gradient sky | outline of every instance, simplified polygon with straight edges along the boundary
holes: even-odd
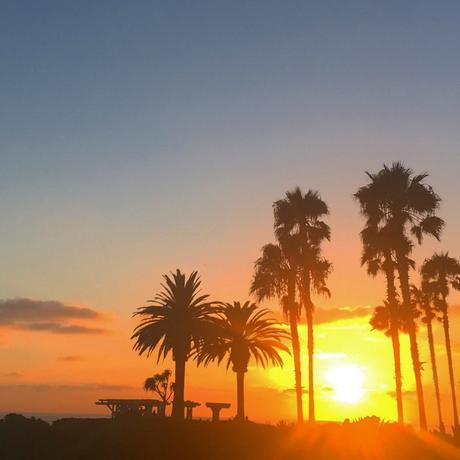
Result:
[[[364,170],[374,171],[384,163],[401,160],[417,171],[430,171],[430,182],[444,200],[441,213],[448,223],[441,244],[429,241],[414,254],[418,263],[435,250],[445,249],[460,256],[458,186],[460,134],[460,4],[454,1],[386,2],[239,2],[61,1],[3,1],[0,19],[0,299],[26,298],[41,301],[52,300],[101,312],[104,317],[91,320],[108,333],[61,333],[50,330],[31,331],[0,324],[0,410],[94,411],[93,400],[107,394],[138,394],[144,376],[160,368],[130,352],[131,313],[158,289],[161,274],[179,267],[187,271],[198,268],[207,291],[220,300],[246,299],[252,268],[261,246],[272,239],[272,203],[295,185],[319,190],[331,209],[332,242],[324,249],[335,268],[330,280],[333,299],[316,299],[320,308],[333,310],[377,305],[384,295],[382,280],[369,279],[359,265],[361,217],[352,195],[366,180]],[[328,340],[328,328],[342,328],[344,337],[364,338],[360,350],[370,341],[387,356],[387,375],[369,370],[368,385],[392,390],[391,343],[377,333],[370,333],[366,318],[325,323],[319,326],[318,348],[323,353],[343,352],[369,367],[373,357],[356,356],[355,346]],[[284,391],[290,384],[291,374],[255,372],[249,388],[262,387],[275,393],[276,410],[262,412],[259,418],[278,419],[294,415],[293,397]],[[233,376],[215,368],[196,371],[190,366],[190,394],[203,402],[208,395],[233,400]],[[381,400],[360,406],[359,411],[394,418],[394,407]],[[349,408],[320,409],[319,416],[342,419]],[[267,406],[261,395],[253,410]],[[455,363],[459,363],[460,343],[456,343]],[[409,365],[406,382],[410,391],[412,383]],[[204,390],[213,374],[213,388]]]

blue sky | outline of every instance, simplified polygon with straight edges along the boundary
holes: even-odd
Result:
[[[0,159],[0,204],[3,216],[0,232],[4,244],[0,252],[1,288],[6,296],[75,297],[110,309],[117,295],[100,293],[118,288],[127,275],[155,279],[161,273],[182,264],[220,274],[221,282],[233,270],[241,270],[246,278],[260,246],[271,238],[271,203],[294,185],[319,189],[332,208],[333,241],[338,245],[353,239],[358,263],[358,210],[350,195],[366,180],[363,172],[399,158],[418,170],[430,170],[435,187],[445,199],[445,217],[458,224],[456,207],[460,110],[459,58],[460,40],[460,5],[456,2],[216,2],[17,1],[4,3],[0,23]],[[338,302],[364,303],[366,299],[347,295],[344,287],[338,287]],[[339,257],[335,262],[337,280],[348,262]],[[247,283],[224,291],[241,295],[247,294]],[[446,242],[460,251],[451,231],[446,230]],[[229,266],[226,273],[218,256],[219,250]]]

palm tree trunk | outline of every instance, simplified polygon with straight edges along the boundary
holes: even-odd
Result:
[[[418,404],[419,416],[420,427],[423,431],[427,429],[427,425],[425,408],[424,401],[423,388],[421,374],[421,366],[417,341],[416,334],[416,328],[415,323],[412,318],[408,326],[408,331],[410,343],[410,348],[416,387]]]
[[[293,352],[294,365],[295,379],[296,399],[297,407],[297,419],[299,423],[303,423],[303,412],[302,393],[301,372],[300,349],[300,345],[298,332],[297,325],[297,312],[291,310],[289,314],[290,324],[290,328]]]
[[[293,269],[291,276],[288,281],[288,289],[287,296],[290,328],[292,344],[294,365],[296,398],[297,408],[297,421],[301,424],[303,421],[303,411],[302,392],[301,371],[300,348],[300,344],[297,323],[298,315],[297,306],[295,301],[296,273],[296,269]]]
[[[412,309],[410,294],[408,267],[404,255],[398,254],[398,270],[403,304],[407,314],[407,320],[406,324],[410,342],[410,349],[413,367],[417,396],[420,428],[423,430],[427,430],[427,425],[422,382],[421,371],[421,365],[419,356],[419,352],[416,334],[416,327],[414,319],[411,315]]]
[[[439,428],[441,433],[445,433],[445,427],[442,418],[440,395],[439,382],[437,369],[436,356],[435,352],[432,325],[432,321],[430,317],[428,317],[429,313],[427,313],[426,323],[427,327],[427,331],[430,353],[432,371],[436,397],[438,415],[439,423]]]
[[[175,383],[173,404],[172,413],[172,417],[178,419],[184,419],[184,399],[185,377],[185,368],[186,360],[183,358],[175,358]]]
[[[400,352],[399,329],[399,315],[397,310],[398,306],[397,296],[395,282],[394,266],[391,254],[387,252],[385,255],[384,266],[387,284],[387,298],[390,308],[390,331],[392,342],[395,372],[395,385],[398,419],[398,423],[404,424],[403,402],[402,395],[402,377]]]
[[[443,315],[443,325],[445,337],[445,341],[448,363],[450,384],[451,388],[452,402],[453,407],[454,427],[454,434],[459,425],[458,416],[455,388],[455,381],[453,367],[452,355],[450,339],[449,327],[449,323],[447,311],[447,307],[445,307]],[[443,300],[445,301],[445,297]]]
[[[244,381],[245,373],[240,371],[236,372],[237,382],[237,410],[236,419],[239,420],[245,420],[244,396]]]
[[[315,410],[314,387],[314,370],[313,366],[314,350],[314,338],[313,323],[312,306],[306,306],[307,328],[308,339],[307,337],[308,344],[308,373],[309,385],[308,389],[309,399],[309,421],[314,423],[315,419]]]
[[[401,369],[400,348],[399,333],[397,329],[391,324],[391,335],[393,351],[394,358],[395,376],[395,384],[397,407],[398,423],[404,424],[403,406],[402,393],[402,374]]]

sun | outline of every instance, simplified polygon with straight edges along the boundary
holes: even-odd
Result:
[[[327,372],[326,377],[327,384],[332,388],[333,394],[333,398],[338,401],[349,404],[355,404],[362,400],[364,391],[363,393],[364,374],[362,369],[356,364],[343,364],[345,365],[336,366],[332,368]]]

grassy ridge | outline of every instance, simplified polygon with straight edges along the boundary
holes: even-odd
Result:
[[[460,458],[452,440],[431,435],[418,435],[409,428],[402,428],[394,424],[382,424],[372,418],[356,423],[337,425],[305,426],[301,428],[284,425],[278,427],[247,422],[228,422],[214,423],[198,421],[180,422],[169,419],[142,419],[120,420],[82,419],[62,419],[50,425],[45,422],[16,415],[8,415],[0,424],[0,458],[6,460],[26,459],[31,460],[149,460],[157,459],[224,460],[277,460],[316,459],[327,460],[392,459],[449,459]]]

